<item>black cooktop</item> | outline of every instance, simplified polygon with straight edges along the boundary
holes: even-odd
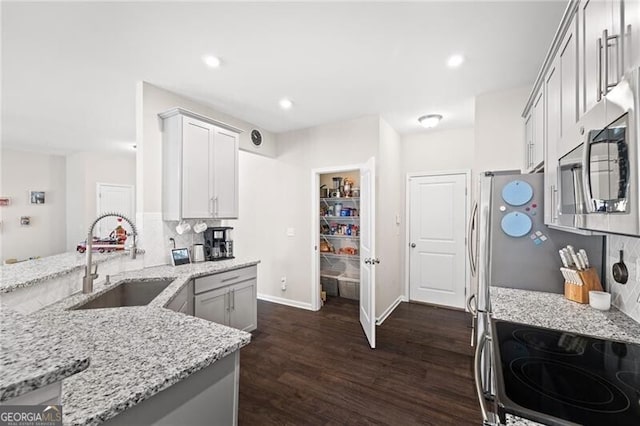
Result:
[[[509,413],[552,425],[640,425],[640,345],[600,339],[587,336],[503,321],[493,321],[493,328],[496,375],[496,391],[500,414]]]

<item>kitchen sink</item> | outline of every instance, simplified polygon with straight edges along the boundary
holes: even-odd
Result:
[[[74,310],[109,308],[131,306],[140,306],[147,305],[171,283],[174,279],[167,279],[165,280],[136,280],[126,281],[95,298],[72,309]]]

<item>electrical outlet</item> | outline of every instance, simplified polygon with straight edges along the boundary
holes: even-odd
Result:
[[[282,291],[286,291],[287,289],[286,276],[283,276],[281,279],[281,289]]]

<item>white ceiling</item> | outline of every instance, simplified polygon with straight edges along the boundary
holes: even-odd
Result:
[[[6,146],[66,152],[81,150],[115,149],[129,146],[135,139],[135,82],[143,80],[202,101],[223,112],[254,123],[270,131],[279,132],[370,114],[380,114],[401,133],[422,131],[415,119],[427,113],[443,113],[442,128],[473,124],[473,99],[476,94],[533,83],[564,9],[566,1],[500,2],[467,2],[387,3],[67,3],[2,3],[2,138]],[[467,59],[461,69],[451,70],[445,65],[448,55],[461,51]],[[215,71],[204,67],[200,56],[211,53],[222,58],[223,66]],[[277,103],[283,96],[293,99],[295,108],[282,112]]]

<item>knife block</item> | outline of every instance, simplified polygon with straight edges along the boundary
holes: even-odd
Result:
[[[599,276],[595,268],[591,267],[583,271],[576,271],[580,278],[582,285],[579,285],[566,281],[565,282],[564,294],[566,299],[574,301],[578,303],[585,304],[589,303],[589,291],[603,291]]]

